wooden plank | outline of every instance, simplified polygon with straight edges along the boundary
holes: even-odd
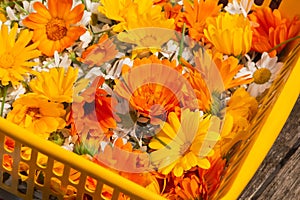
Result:
[[[276,196],[267,196],[269,195],[273,195],[274,190],[270,189],[275,186],[272,184],[278,184],[277,190],[283,191],[286,187],[290,187],[293,182],[298,183],[300,176],[299,177],[300,171],[296,166],[299,161],[300,130],[300,97],[299,97],[287,121],[275,143],[265,159],[258,170],[241,195],[239,199],[261,199],[259,198],[268,199],[277,199]],[[293,195],[296,190],[299,197],[300,195],[299,189],[292,191],[285,191],[284,196]],[[287,178],[290,182],[285,183],[289,185],[282,185],[282,181],[286,181]],[[284,170],[290,173],[288,174],[284,174]],[[290,199],[296,199],[294,198],[287,198]]]
[[[280,170],[273,180],[258,198],[259,200],[272,199],[288,199],[295,200],[300,199],[300,164],[299,166],[300,159],[300,148],[297,149],[297,150],[292,156]]]

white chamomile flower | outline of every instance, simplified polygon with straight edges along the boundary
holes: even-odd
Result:
[[[62,67],[66,69],[70,66],[72,62],[70,58],[68,53],[64,53],[60,54],[56,51],[55,50],[53,58],[47,57],[42,63],[42,67],[40,66],[33,67],[35,68],[33,69],[39,72],[44,71],[49,71],[49,69],[56,67]]]
[[[34,0],[32,1],[22,1],[23,6],[23,10],[20,10],[20,24],[23,25],[22,22],[23,18],[24,20],[28,15],[30,13],[34,12],[33,4],[36,2],[43,2],[40,0]]]
[[[92,14],[90,11],[87,11],[85,10],[81,20],[79,23],[80,24],[84,26],[86,26],[90,23]]]
[[[54,53],[54,61],[55,67],[64,67],[66,69],[70,66],[72,62],[67,53],[65,53],[61,55],[60,56],[56,50]]]
[[[228,3],[228,5],[224,8],[228,13],[233,14],[243,14],[245,18],[251,9],[254,2],[254,0],[233,0],[232,3]]]
[[[65,138],[64,144],[62,145],[62,149],[63,148],[69,151],[73,151],[74,146],[74,142],[75,142],[72,136],[68,136],[70,137]]]
[[[9,98],[15,100],[19,98],[21,96],[19,95],[25,94],[26,90],[23,86],[24,85],[20,84],[14,87],[9,88],[12,90],[8,92],[9,94]]]
[[[121,60],[117,63],[111,66],[106,68],[106,72],[108,77],[106,78],[110,77],[108,78],[114,79],[119,77],[121,73],[123,65],[128,65],[126,66],[132,67],[133,65],[133,60],[132,60],[129,58],[125,58]]]
[[[90,80],[94,80],[95,78],[99,76],[103,76],[104,75],[103,72],[102,72],[100,67],[95,67],[91,68],[88,72],[88,73],[83,77]]]
[[[4,103],[3,114],[3,116],[5,116],[9,113],[7,112],[10,112],[11,108],[11,105],[8,103]],[[2,103],[2,101],[0,101],[0,106]]]
[[[19,20],[15,14],[13,9],[11,7],[7,6],[6,8],[6,12],[8,17],[11,21],[15,21]]]
[[[277,63],[278,59],[275,55],[275,57],[270,57],[268,53],[264,52],[261,57],[261,59],[257,62],[256,62],[255,66],[251,65],[247,66],[254,80],[249,86],[247,90],[250,94],[251,95],[255,97],[260,96],[265,90],[269,88],[274,80],[278,74],[283,64],[282,62],[278,62]]]
[[[88,31],[87,31],[82,35],[80,37],[81,42],[82,40],[82,47],[84,50],[87,46],[88,48],[88,46],[92,39],[93,38],[90,32]]]

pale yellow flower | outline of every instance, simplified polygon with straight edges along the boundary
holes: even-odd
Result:
[[[119,23],[113,27],[113,30],[117,32],[121,32],[124,30],[129,30],[137,28],[148,27],[156,27],[172,29],[174,28],[174,19],[167,19],[162,9],[159,5],[153,5],[153,0],[120,0],[122,1],[116,0],[101,0],[102,6],[99,7],[99,11],[105,15],[110,19],[113,19]]]
[[[173,171],[173,174],[178,177],[182,175],[185,171],[189,170],[193,167],[198,166],[201,168],[206,169],[210,168],[210,163],[207,158],[213,155],[213,146],[219,139],[219,133],[215,130],[219,128],[219,122],[218,118],[209,116],[205,117],[201,117],[200,111],[193,112],[186,108],[181,114],[181,123],[175,113],[170,113],[168,117],[168,122],[161,126],[162,130],[150,141],[149,147],[153,149],[159,149],[150,154],[152,164],[158,167],[160,172],[166,175]]]

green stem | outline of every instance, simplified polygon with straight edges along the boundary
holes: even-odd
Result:
[[[171,149],[171,147],[167,145],[167,144],[157,137],[155,136],[152,137],[154,138],[160,142],[160,143],[166,147],[166,148]]]
[[[178,57],[177,57],[180,64],[180,59],[181,59],[184,47],[184,41],[186,26],[185,22],[183,25],[183,26],[181,38],[179,50]]]
[[[2,95],[3,95],[2,99],[1,108],[0,116],[3,117],[5,117],[3,115],[4,111],[3,113],[4,109],[4,107],[7,94],[8,86],[4,86]]]
[[[98,32],[94,32],[92,26],[90,26],[90,29],[93,35],[97,35],[101,34],[105,32],[108,32],[112,30],[112,28],[107,28],[109,29],[102,30]]]
[[[85,2],[85,0],[81,0],[82,4],[85,6],[85,10],[87,10],[86,0]]]
[[[21,5],[20,6],[18,2],[14,2],[15,5],[26,14],[28,15],[29,14]]]
[[[300,35],[299,35],[297,36],[296,36],[287,40],[284,41],[275,46],[268,51],[268,53],[269,53],[283,45],[288,43],[292,41],[300,38]]]

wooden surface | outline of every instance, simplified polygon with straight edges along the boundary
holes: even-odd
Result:
[[[300,129],[300,97],[299,97],[286,123],[272,148],[258,170],[241,195],[240,200],[249,199],[270,200],[268,199],[277,200],[277,199],[284,200],[300,200]]]

